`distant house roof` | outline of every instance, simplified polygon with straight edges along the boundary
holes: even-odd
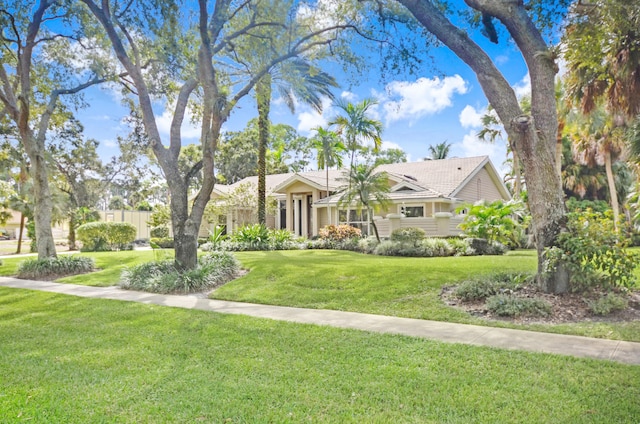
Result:
[[[388,164],[378,166],[375,172],[386,172],[391,180],[396,183],[392,188],[390,199],[417,199],[444,198],[455,198],[456,194],[482,169],[487,166],[495,180],[496,186],[505,198],[509,198],[510,194],[500,179],[488,156],[465,158],[456,158],[415,162]],[[301,182],[323,191],[327,184],[327,175],[325,170],[298,173],[276,174],[266,176],[266,194],[283,193],[290,185]],[[248,183],[257,185],[258,180],[257,176],[252,176],[228,186],[216,185],[215,189],[221,194],[228,193],[240,185]],[[338,179],[342,177],[344,170],[329,170],[329,190],[334,191],[345,183]],[[331,196],[317,201],[316,203],[337,203],[337,196]]]

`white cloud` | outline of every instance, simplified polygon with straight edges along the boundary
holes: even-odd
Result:
[[[492,162],[500,174],[504,176],[509,169],[504,164],[506,157],[506,144],[501,142],[491,143],[484,142],[478,138],[475,130],[473,130],[464,136],[461,143],[456,143],[455,147],[461,151],[461,157],[489,156]]]
[[[482,126],[482,118],[485,112],[486,111],[477,111],[472,105],[467,105],[461,112],[459,116],[459,120],[463,128],[477,128]]]
[[[107,139],[103,141],[103,142],[106,147],[113,148],[117,147],[117,143],[113,140],[111,139]]]
[[[353,102],[357,101],[357,95],[354,93],[347,91],[343,91],[340,96],[343,99],[349,102]]]
[[[201,137],[201,126],[191,123],[193,115],[187,108],[181,128],[181,135],[183,139],[193,139]],[[156,124],[161,135],[169,136],[174,113],[173,113],[175,105],[172,104],[165,108],[161,116],[156,116]]]
[[[531,96],[531,86],[530,75],[527,73],[523,78],[523,79],[514,85],[513,88],[517,97],[520,98],[526,96]]]
[[[382,141],[381,146],[381,150],[396,149],[404,150],[400,145],[394,142],[388,141]]]
[[[301,109],[305,111],[298,113],[297,117],[299,122],[297,128],[298,131],[308,136],[315,132],[311,129],[321,126],[326,128],[328,121],[327,115],[329,117],[332,103],[331,99],[324,97],[322,100],[322,113],[318,113],[317,111],[306,105],[301,105]]]
[[[405,81],[393,81],[385,87],[389,97],[381,100],[387,123],[405,119],[414,120],[423,116],[436,113],[452,105],[452,98],[455,93],[463,94],[467,92],[467,84],[458,74],[441,79],[437,77],[431,79],[421,78],[412,83]]]
[[[496,56],[494,60],[497,65],[501,65],[505,64],[509,61],[509,57],[508,56],[503,54],[504,55],[500,55]]]

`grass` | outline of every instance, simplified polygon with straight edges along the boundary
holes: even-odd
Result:
[[[333,423],[457,423],[478,422],[523,423],[573,422],[588,423],[637,422],[640,412],[640,367],[602,361],[439,343],[413,338],[306,325],[125,302],[78,298],[64,295],[0,288],[0,422],[135,423],[141,422],[290,423],[306,422]]]
[[[485,321],[444,304],[439,297],[442,285],[454,284],[462,280],[496,272],[535,272],[537,261],[535,251],[515,251],[502,256],[423,258],[380,257],[344,251],[307,250],[299,251],[237,252],[237,256],[250,273],[213,291],[212,297],[227,300],[278,305],[372,313],[376,314],[532,330],[619,340],[640,341],[640,322],[587,322],[555,325],[537,324],[518,325],[500,321]],[[118,283],[123,268],[153,260],[173,257],[173,250],[140,250],[134,251],[82,253],[95,259],[97,267],[101,270],[94,273],[62,278],[59,282],[96,286],[110,286]],[[18,263],[25,258],[8,258],[0,268],[0,275],[14,275]],[[640,267],[635,271],[640,278]]]
[[[78,255],[92,257],[95,261],[98,271],[91,273],[61,278],[56,280],[59,282],[92,286],[109,286],[117,284],[120,280],[121,274],[125,267],[129,267],[157,259],[173,258],[173,250],[161,250],[158,251],[146,250],[122,251],[114,252],[95,252],[77,253]],[[0,276],[16,275],[19,263],[24,261],[29,257],[12,257],[3,259],[4,265],[0,267]]]
[[[588,322],[556,325],[538,324],[517,325],[501,321],[487,321],[476,318],[463,311],[452,308],[443,303],[439,297],[442,285],[453,284],[462,280],[498,272],[535,272],[537,261],[535,251],[515,251],[503,256],[461,257],[443,258],[414,258],[380,257],[341,251],[309,251],[241,252],[236,253],[244,267],[251,270],[248,274],[221,287],[212,293],[211,297],[224,300],[321,309],[328,309],[493,326],[504,327],[632,341],[640,341],[640,322],[619,323],[611,322]]]

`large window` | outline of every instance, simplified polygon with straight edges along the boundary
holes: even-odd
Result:
[[[403,206],[401,209],[401,213],[403,213],[407,218],[424,217],[424,206]]]
[[[356,228],[360,229],[363,235],[369,235],[369,225],[368,214],[366,210],[363,210],[359,212],[355,210],[349,210],[349,219],[347,223],[347,210],[339,210],[338,212],[339,224],[348,224]]]

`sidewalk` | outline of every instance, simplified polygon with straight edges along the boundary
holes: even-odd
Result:
[[[395,317],[340,311],[297,308],[212,300],[192,296],[164,295],[124,290],[113,287],[94,287],[38,281],[21,280],[13,278],[0,277],[0,286],[23,289],[37,290],[84,297],[129,301],[166,306],[242,315],[300,323],[323,325],[383,333],[398,334],[452,343],[459,343],[515,350],[521,350],[608,360],[629,364],[640,365],[640,343],[518,330]]]

